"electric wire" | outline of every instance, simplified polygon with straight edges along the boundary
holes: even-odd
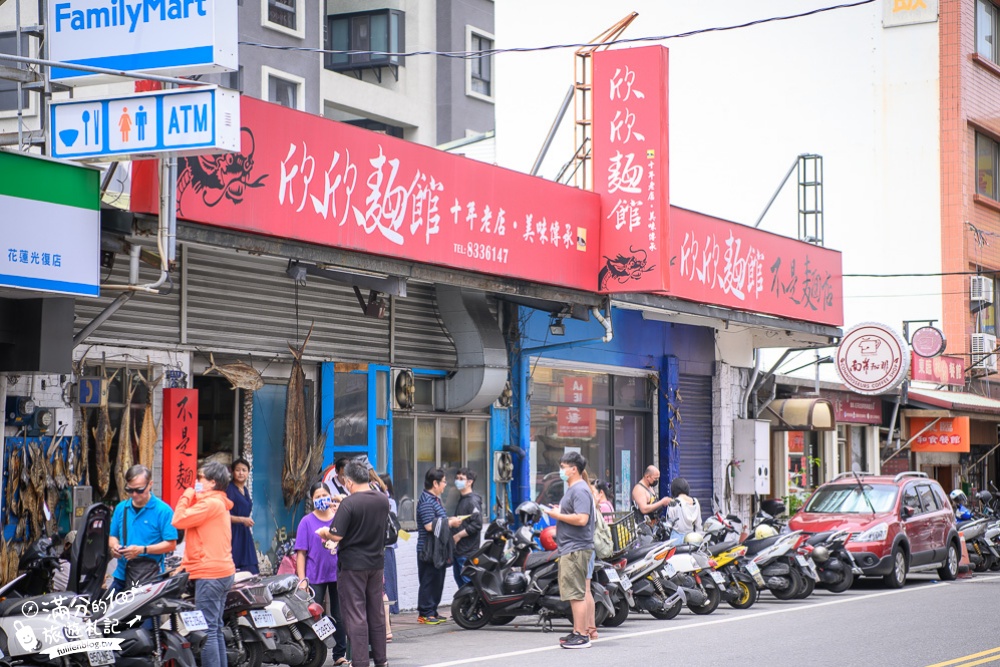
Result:
[[[669,35],[623,38],[597,43],[584,42],[546,45],[530,47],[513,47],[489,49],[478,51],[445,51],[427,50],[400,52],[365,50],[336,50],[301,46],[268,44],[240,40],[239,45],[277,50],[310,52],[332,55],[362,55],[397,58],[421,56],[436,56],[461,59],[481,58],[499,54],[540,52],[553,50],[606,47],[617,45],[665,41],[715,32],[722,32],[746,28],[758,25],[807,17],[828,12],[871,4],[876,0],[858,0],[860,1],[822,7],[797,13],[752,20],[744,23],[696,29]]]

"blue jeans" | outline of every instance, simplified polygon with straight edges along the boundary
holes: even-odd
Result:
[[[233,583],[234,575],[219,579],[200,579],[195,581],[195,600],[196,608],[203,612],[208,626],[205,643],[201,653],[201,667],[224,667],[228,664],[222,619],[226,595]]]
[[[458,587],[460,588],[465,584],[470,582],[470,578],[462,576],[462,572],[470,557],[454,555],[453,570],[454,578]]]

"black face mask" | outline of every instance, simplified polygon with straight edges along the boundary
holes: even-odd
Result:
[[[659,482],[659,479],[654,479],[656,480],[652,480],[650,484],[650,487],[658,486]]]

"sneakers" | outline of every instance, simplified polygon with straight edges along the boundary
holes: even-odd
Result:
[[[560,644],[563,649],[585,649],[591,647],[591,642],[588,636],[581,635],[573,633]]]
[[[446,619],[440,617],[434,616],[418,616],[418,623],[422,624],[433,625],[437,625],[445,622]]]
[[[567,635],[559,638],[559,640],[560,644],[564,643],[578,634],[574,631],[570,631],[572,632]]]

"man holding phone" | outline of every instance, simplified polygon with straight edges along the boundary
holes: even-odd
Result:
[[[115,509],[111,522],[109,544],[111,555],[119,560],[110,588],[116,591],[123,591],[136,585],[135,579],[149,573],[155,574],[163,571],[165,554],[175,550],[178,533],[172,524],[173,511],[168,504],[153,495],[150,470],[144,466],[135,464],[126,473],[126,494],[131,497],[119,503]]]

